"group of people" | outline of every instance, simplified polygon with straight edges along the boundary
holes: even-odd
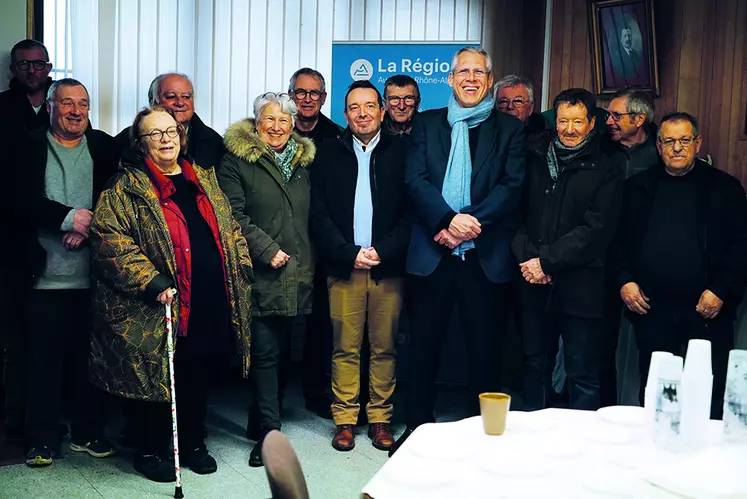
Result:
[[[591,410],[616,403],[615,350],[623,306],[634,324],[643,374],[654,350],[678,352],[690,337],[712,341],[714,365],[714,417],[724,390],[727,354],[733,346],[733,320],[747,279],[747,198],[739,181],[697,157],[702,142],[696,118],[686,113],[667,114],[656,127],[651,97],[637,90],[620,91],[603,111],[587,89],[567,89],[556,96],[547,117],[535,113],[532,83],[511,74],[494,83],[490,55],[481,48],[464,47],[455,54],[448,80],[453,91],[445,108],[421,111],[418,83],[404,74],[389,78],[382,93],[369,81],[354,81],[344,97],[345,130],[320,113],[327,96],[324,76],[309,67],[294,72],[287,92],[267,92],[254,99],[253,116],[231,125],[222,137],[196,116],[192,83],[184,74],[157,75],[148,91],[149,103],[115,139],[89,123],[90,96],[82,83],[69,78],[52,82],[48,53],[41,43],[26,39],[12,48],[12,87],[0,99],[13,113],[2,127],[9,158],[9,212],[4,219],[11,243],[2,246],[1,324],[4,367],[6,433],[28,442],[27,465],[46,466],[59,454],[63,392],[67,390],[72,450],[106,458],[116,450],[104,434],[110,396],[121,397],[136,470],[154,481],[173,481],[165,307],[173,309],[178,423],[184,466],[204,475],[218,469],[207,449],[205,423],[208,392],[228,364],[239,364],[253,391],[246,436],[255,441],[248,465],[261,466],[264,435],[280,426],[291,329],[304,322],[304,393],[307,408],[334,421],[333,448],[346,452],[355,446],[356,425],[364,414],[373,447],[394,453],[422,423],[432,422],[442,342],[455,309],[468,354],[469,411],[478,415],[478,393],[506,389],[495,359],[510,332],[510,317],[521,337],[523,410],[547,408],[551,374],[561,338],[571,408]],[[405,399],[406,429],[396,440],[390,428],[396,379],[396,336],[402,316],[409,318],[410,345]]]

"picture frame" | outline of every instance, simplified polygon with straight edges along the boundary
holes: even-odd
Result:
[[[589,17],[592,54],[592,69],[595,91],[600,95],[613,94],[621,89],[631,87],[651,92],[655,96],[659,96],[659,80],[653,0],[589,0]]]

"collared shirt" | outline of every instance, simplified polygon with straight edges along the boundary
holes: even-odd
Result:
[[[371,167],[371,157],[374,149],[380,141],[381,131],[379,131],[375,137],[365,146],[357,137],[353,136],[353,148],[356,155],[358,166],[358,171],[355,194],[353,219],[354,231],[354,243],[363,248],[371,248],[372,240],[373,204],[372,198],[371,177],[370,165]]]

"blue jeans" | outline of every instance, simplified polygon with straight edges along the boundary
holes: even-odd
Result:
[[[524,382],[526,410],[537,410],[545,408],[547,404],[547,391],[550,386],[547,378],[550,368],[555,362],[553,345],[557,345],[559,338],[563,339],[563,357],[567,377],[570,405],[570,409],[595,410],[599,408],[599,388],[600,348],[603,329],[603,319],[575,317],[563,314],[527,309],[522,310],[523,345],[525,366],[525,378]]]

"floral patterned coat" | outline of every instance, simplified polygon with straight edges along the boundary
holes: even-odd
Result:
[[[129,398],[158,402],[170,400],[168,361],[166,342],[164,306],[155,301],[156,291],[152,282],[176,282],[176,265],[172,240],[154,187],[143,165],[124,165],[120,172],[112,178],[100,197],[96,207],[90,233],[92,249],[92,272],[95,282],[95,317],[91,345],[90,374],[93,384],[110,393]],[[250,332],[252,264],[240,226],[233,218],[230,204],[218,185],[214,169],[203,169],[194,164],[194,171],[212,206],[217,220],[225,257],[226,273],[237,351],[242,356],[244,377],[248,376],[250,357]],[[172,306],[175,333],[178,325],[180,307],[178,294]]]

